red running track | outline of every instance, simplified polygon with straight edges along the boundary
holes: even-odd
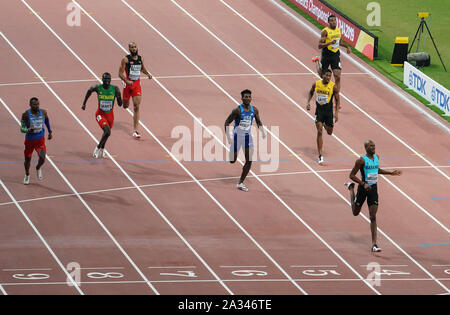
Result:
[[[0,179],[16,201],[2,188],[0,196],[2,250],[0,281],[2,294],[324,294],[446,294],[450,292],[449,218],[448,210],[448,133],[360,68],[343,58],[343,109],[333,137],[325,137],[325,166],[315,164],[315,130],[312,119],[304,110],[308,87],[316,79],[309,61],[317,53],[315,36],[269,1],[171,1],[143,3],[139,1],[77,1],[89,15],[82,13],[80,27],[69,27],[66,22],[67,4],[27,0],[2,4],[0,45],[2,53],[1,106],[1,127],[8,136],[2,143]],[[215,128],[221,129],[226,117],[239,100],[239,91],[249,87],[267,128],[279,127],[279,137],[268,136],[272,150],[279,148],[279,166],[274,172],[262,172],[263,162],[254,162],[252,169],[255,173],[245,181],[250,190],[246,195],[234,188],[242,167],[224,162],[179,161],[169,154],[179,139],[171,136],[174,131],[185,128],[203,135],[202,144],[196,138],[188,141],[192,150],[208,143],[217,145],[218,159],[225,159],[224,137],[220,135],[215,142],[206,136]],[[130,40],[135,40],[155,80],[143,80],[143,101],[141,115],[143,139],[138,142],[131,138],[131,115],[118,107],[113,134],[106,146],[112,158],[93,160],[91,153],[101,133],[94,119],[95,101],[91,99],[84,113],[81,104],[86,91],[104,71],[110,71],[116,78],[120,60]],[[403,176],[381,180],[378,222],[381,253],[371,254],[369,226],[365,217],[352,217],[344,184],[357,155],[363,152],[363,142],[369,138],[375,140],[384,168],[402,168]],[[26,110],[29,97],[38,96],[51,117],[55,138],[47,143],[50,162],[44,166],[45,180],[38,183],[32,172],[32,185],[22,185],[22,135],[8,107],[17,119]],[[365,280],[371,272],[366,265],[376,262],[381,266],[381,286],[374,286]],[[66,284],[69,263],[77,263],[81,284],[76,286]],[[11,20],[11,16],[21,16],[20,23]],[[203,127],[195,123],[195,118],[202,118]]]

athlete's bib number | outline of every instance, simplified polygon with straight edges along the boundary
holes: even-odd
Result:
[[[109,101],[101,100],[99,106],[100,104],[100,109],[103,111],[110,111],[112,109],[113,105],[111,101]]]
[[[131,65],[130,68],[129,76],[131,80],[135,80],[139,79],[140,74],[141,70],[141,65]]]
[[[243,130],[249,130],[251,126],[251,122],[252,122],[250,117],[248,115],[247,117],[241,120],[239,124],[239,128]]]
[[[323,105],[327,104],[328,102],[328,95],[322,94],[318,94],[317,96],[317,100],[318,104]]]
[[[31,132],[33,133],[39,133],[41,132],[43,127],[43,123],[42,118],[38,119],[35,119],[30,121],[30,129],[34,130]]]
[[[339,47],[340,39],[338,38],[334,39],[336,40],[336,43],[334,44],[332,44],[331,48],[333,49],[337,49]]]
[[[367,175],[366,182],[370,185],[372,185],[377,184],[378,174],[379,173],[368,173]]]

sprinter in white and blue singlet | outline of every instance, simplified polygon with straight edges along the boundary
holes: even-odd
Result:
[[[355,198],[354,188],[355,184],[351,182],[345,183],[345,185],[350,191],[350,199],[352,211],[354,216],[357,216],[360,212],[363,204],[367,197],[367,203],[369,208],[370,222],[370,226],[372,238],[372,252],[380,252],[381,250],[377,244],[377,230],[376,215],[378,208],[378,194],[377,190],[378,178],[378,174],[387,175],[401,175],[401,171],[396,170],[392,171],[387,171],[380,168],[379,163],[380,158],[375,152],[375,145],[373,141],[369,140],[364,143],[366,154],[358,159],[357,159],[349,177],[353,181],[359,184]],[[361,180],[356,175],[359,170],[361,174]]]
[[[258,109],[251,104],[252,97],[250,90],[246,89],[241,94],[242,104],[235,108],[225,121],[225,130],[228,142],[231,144],[230,149],[230,163],[236,163],[238,153],[241,148],[244,150],[246,160],[242,172],[237,188],[243,191],[248,191],[248,188],[243,183],[251,168],[253,152],[253,140],[251,134],[251,127],[254,118],[264,140],[265,138],[265,132],[260,118]],[[229,126],[234,120],[233,138],[230,137]]]

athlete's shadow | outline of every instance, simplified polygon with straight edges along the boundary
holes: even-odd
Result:
[[[123,197],[126,195],[116,194],[112,195],[111,193],[103,193],[105,194],[100,193],[85,195],[83,198],[90,202],[97,202],[104,205],[108,205],[108,208],[111,208],[111,205],[130,206],[131,206],[135,203],[133,203],[134,198],[129,198]],[[95,206],[96,208],[102,206]]]
[[[130,123],[118,121],[115,121],[113,126],[112,133],[113,135],[114,131],[121,131],[130,136],[131,136],[130,130],[132,129],[131,121]]]
[[[126,172],[133,176],[139,177],[144,175],[147,176],[151,175],[152,176],[161,176],[168,177],[172,179],[176,179],[185,180],[186,178],[185,174],[180,172],[170,172],[162,170],[161,165],[166,165],[172,161],[168,159],[167,161],[156,161],[150,162],[152,161],[146,162],[145,161],[139,162],[128,162],[122,163],[122,167],[126,165]]]
[[[310,145],[312,146],[304,147],[294,147],[292,148],[294,152],[296,152],[299,156],[300,157],[308,163],[311,162],[312,159],[317,160],[318,156],[318,154],[317,149],[315,145]]]
[[[51,192],[55,195],[62,195],[66,194],[70,194],[74,193],[66,186],[67,188],[66,190],[56,189],[55,190],[54,185],[52,185],[50,181],[47,183],[45,182],[45,178],[43,182],[41,182],[36,180],[35,182],[31,182],[30,185],[30,186],[35,187],[41,188],[41,189],[46,191]]]

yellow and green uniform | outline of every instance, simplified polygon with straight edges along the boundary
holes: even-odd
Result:
[[[114,103],[116,96],[115,92],[116,88],[114,85],[110,85],[108,89],[105,89],[101,83],[97,87],[98,107],[100,110],[106,113],[112,111]]]

